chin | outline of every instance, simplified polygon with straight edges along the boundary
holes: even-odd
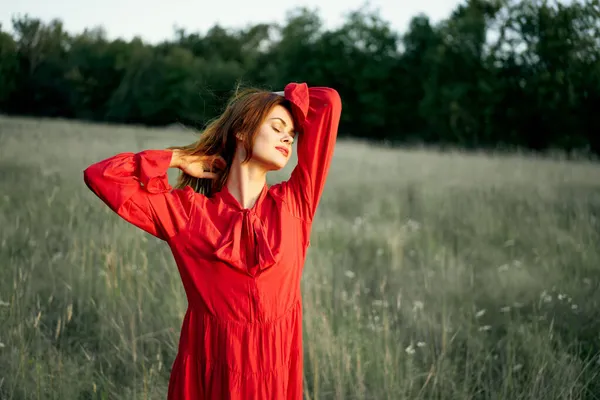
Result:
[[[269,165],[268,170],[271,171],[277,171],[283,169],[286,165],[286,163],[273,163]]]
[[[287,163],[287,162],[283,163],[280,161],[276,160],[272,160],[272,159],[268,160],[262,159],[264,160],[255,160],[256,163],[261,166],[264,170],[269,171],[277,171],[283,169]]]
[[[262,164],[265,170],[270,171],[277,171],[282,169],[286,166],[288,162],[288,158],[278,157],[267,157],[269,158],[264,157],[266,158],[262,158],[255,160],[257,161],[261,164]]]

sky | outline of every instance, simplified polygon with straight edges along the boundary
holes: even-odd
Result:
[[[434,22],[447,18],[455,7],[460,3],[456,0],[425,0],[411,1],[389,0],[314,0],[292,1],[270,0],[112,0],[0,0],[0,21],[3,30],[12,32],[11,18],[26,14],[47,23],[54,19],[60,19],[68,32],[79,33],[85,29],[101,26],[105,28],[109,40],[119,37],[128,40],[139,35],[145,42],[156,43],[174,38],[175,27],[182,28],[188,33],[197,32],[203,33],[216,24],[226,28],[241,28],[259,23],[285,23],[287,12],[295,8],[304,6],[317,11],[328,29],[335,28],[344,22],[346,13],[365,7],[369,10],[374,11],[378,10],[381,18],[389,23],[394,31],[401,33],[406,31],[410,19],[420,13],[426,14]]]

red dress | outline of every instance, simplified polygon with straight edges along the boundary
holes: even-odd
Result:
[[[313,219],[325,182],[333,153],[341,111],[340,97],[334,89],[291,83],[285,87],[285,97],[292,101],[294,118],[304,129],[297,137],[298,164],[287,181],[263,189],[254,206],[245,210],[226,188],[209,198],[188,187],[174,190],[168,183],[167,172],[171,158],[170,150],[147,150],[136,153],[122,153],[89,166],[84,172],[84,181],[95,194],[123,219],[168,243],[177,265],[187,297],[188,305],[181,331],[178,353],[172,366],[168,394],[168,400],[228,399],[259,400],[302,399],[303,373],[301,277]]]

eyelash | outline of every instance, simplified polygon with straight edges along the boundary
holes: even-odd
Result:
[[[272,128],[278,133],[281,133],[281,130],[275,127]],[[290,135],[294,141],[296,135],[294,134],[296,133],[294,133],[290,134]]]

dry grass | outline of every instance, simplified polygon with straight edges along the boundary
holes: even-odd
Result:
[[[303,283],[305,314],[305,399],[597,399],[600,392],[600,307],[600,168],[597,164],[505,156],[381,149],[358,143],[340,142],[315,225]],[[93,162],[118,152],[165,147],[194,140],[192,133],[0,117],[0,399],[164,399],[186,300],[169,248],[111,213],[83,184],[82,170]],[[292,166],[271,179],[286,179]]]

